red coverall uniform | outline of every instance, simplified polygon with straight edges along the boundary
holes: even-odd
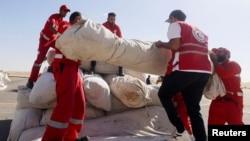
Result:
[[[60,24],[58,30],[58,31],[61,35],[65,30],[71,26],[70,22],[66,21],[63,20]]]
[[[46,130],[43,136],[42,141],[75,141],[78,137],[78,135],[82,127],[83,122],[85,115],[85,111],[86,105],[83,86],[82,83],[82,79],[80,73],[78,72],[80,63],[80,61],[76,61],[68,59],[55,47],[56,53],[55,57],[52,63],[52,70],[56,83],[57,104],[52,114],[49,122],[46,128]]]
[[[44,27],[41,32],[40,35],[39,43],[38,52],[36,59],[33,64],[31,72],[28,80],[30,81],[28,82],[34,82],[37,80],[41,65],[45,58],[48,51],[50,47],[54,47],[55,41],[57,38],[56,34],[52,33],[50,30],[50,25],[52,24],[55,29],[58,29],[59,25],[62,20],[63,19],[59,16],[61,15],[57,13],[56,14],[52,14],[48,19],[44,26]]]
[[[122,36],[120,28],[117,24],[111,25],[108,23],[108,21],[104,23],[103,22],[103,26],[110,30],[111,32],[115,34],[119,37],[123,37]]]
[[[210,125],[223,125],[227,123],[227,124],[232,125],[243,125],[243,93],[241,87],[241,77],[240,79],[241,68],[239,64],[237,62],[229,60],[221,64],[218,64],[215,68],[215,70],[223,82],[226,90],[226,95],[222,97],[218,96],[216,99],[211,102],[209,110],[208,123]]]

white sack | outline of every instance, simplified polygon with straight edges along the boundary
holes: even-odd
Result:
[[[55,49],[50,49],[47,54],[46,56],[47,58],[47,62],[50,66],[51,65],[54,59],[55,53]]]
[[[40,121],[40,125],[47,125],[48,121],[49,121],[51,116],[54,109],[55,108],[51,108],[47,109],[44,109],[42,112],[42,116]]]
[[[103,79],[100,75],[84,75],[83,78],[83,84],[86,100],[90,103],[97,108],[98,108],[102,109],[106,111],[110,111],[111,107],[110,90],[109,86],[108,85]]]
[[[44,109],[51,108],[56,106],[56,100],[54,101],[49,102],[51,103],[38,104],[34,104],[30,103],[29,98],[31,90],[32,89],[30,89],[25,86],[22,86],[22,85],[18,87],[17,103],[16,108],[16,109],[31,108],[35,108]]]
[[[203,91],[204,96],[209,99],[212,100],[216,98],[217,96],[221,96],[221,97],[225,95],[226,94],[226,90],[224,84],[221,79],[218,75],[219,74],[215,73],[211,76],[210,77]]]
[[[152,41],[142,41],[134,39],[129,39],[119,38],[106,28],[100,24],[97,24],[88,19],[89,20],[83,20],[74,25],[63,33],[56,41],[56,45],[66,57],[72,59],[85,60],[89,61],[93,60],[106,62],[112,64],[137,71],[142,72],[159,75],[164,75],[167,67],[168,62],[171,58],[171,54],[170,50],[155,47]]]
[[[147,105],[154,106],[162,106],[161,102],[158,96],[158,93],[160,86],[156,85],[147,85],[147,87],[149,91],[149,97],[151,98],[151,102],[150,100]]]
[[[38,127],[34,127],[23,131],[18,141],[41,141],[41,140],[46,128],[46,126],[36,126]]]
[[[124,68],[124,73],[128,75],[132,76],[139,79],[144,82],[146,82],[147,75],[145,73],[136,71],[126,68]]]
[[[145,136],[164,135],[164,136],[168,135],[173,132],[175,128],[170,122],[165,111],[162,107],[158,106],[150,106],[146,108],[135,109],[128,111],[108,116],[102,117],[97,119],[89,120],[85,120],[84,123],[84,127],[81,131],[79,135],[82,136],[121,136],[133,135],[138,136]]]
[[[105,114],[103,110],[99,108],[97,108],[89,104],[88,105],[87,103],[86,108],[85,120],[94,119],[105,116]]]
[[[56,83],[54,79],[53,73],[49,72],[43,72],[38,78],[35,84],[30,93],[29,101],[34,104],[42,104],[51,103],[51,102],[56,100],[56,93],[55,86],[56,88]]]
[[[134,108],[127,107],[126,105],[122,103],[119,99],[114,96],[115,95],[111,93],[111,106],[112,104],[111,110],[106,112],[106,114],[107,116],[123,112],[128,111],[134,109]]]
[[[104,116],[104,112],[100,109],[98,109],[88,104],[86,106],[85,120],[98,118]],[[49,108],[51,109],[47,109],[43,110],[42,116],[40,121],[40,125],[45,125],[43,126],[47,125],[48,121],[49,122],[51,116],[54,109],[55,108]]]
[[[111,74],[118,73],[118,66],[115,66],[115,65],[100,61],[96,61],[95,72],[96,73],[107,74]],[[82,61],[81,65],[79,67],[86,71],[90,71],[91,65],[91,61]]]
[[[127,75],[123,76],[118,76],[113,78],[110,84],[110,88],[112,93],[127,106],[133,108],[137,108],[145,106],[150,100],[151,100],[149,96],[149,92],[147,88],[146,84],[137,78]]]
[[[39,126],[39,121],[41,117],[42,113],[43,112],[39,109],[28,108],[26,109],[20,109],[15,111],[14,117],[11,123],[9,135],[7,140],[10,141],[18,141],[18,140],[20,136],[23,131],[30,128]]]

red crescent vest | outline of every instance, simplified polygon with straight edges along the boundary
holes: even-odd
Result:
[[[181,40],[180,47],[176,52],[172,52],[174,57],[172,61],[172,71],[177,70],[182,71],[199,72],[208,73],[212,74],[212,62],[210,59],[208,51],[208,37],[200,30],[196,27],[187,23],[178,21],[177,23],[180,25],[181,29]]]

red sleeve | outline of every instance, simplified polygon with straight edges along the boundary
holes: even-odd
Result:
[[[222,78],[229,78],[235,76],[235,75],[240,73],[241,72],[241,68],[238,63],[237,63],[233,61],[230,61],[222,64],[218,64],[215,69],[216,69],[217,74]]]
[[[122,37],[122,34],[119,26],[117,24],[117,31],[116,35],[119,37]]]

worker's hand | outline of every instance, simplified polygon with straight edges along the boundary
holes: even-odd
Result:
[[[160,41],[157,41],[154,43],[156,47],[161,48],[162,46],[162,44],[163,42],[159,40]]]

